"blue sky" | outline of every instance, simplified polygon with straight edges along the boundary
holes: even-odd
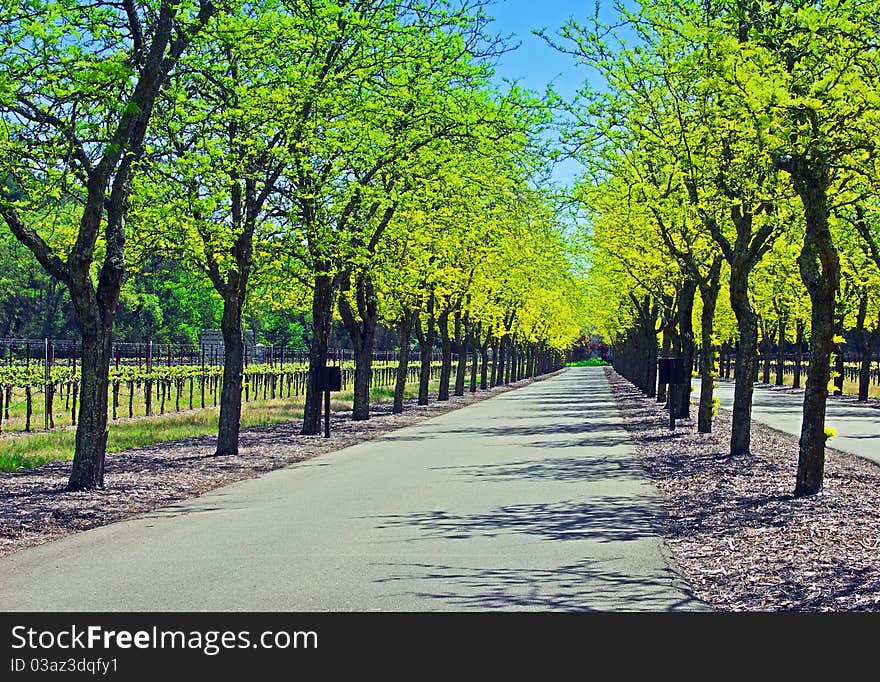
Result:
[[[552,82],[554,90],[566,99],[571,99],[590,74],[586,67],[577,65],[573,57],[553,49],[541,38],[531,32],[536,29],[546,29],[547,35],[553,35],[572,17],[583,23],[595,11],[595,0],[497,0],[487,9],[487,13],[495,19],[495,32],[505,36],[511,36],[510,42],[514,45],[519,44],[518,48],[501,56],[496,68],[498,77],[516,81],[523,87],[541,93],[545,91],[547,84]],[[581,166],[572,160],[560,162],[554,173],[554,180],[560,183],[569,184],[581,173]],[[600,0],[601,13],[613,16],[614,10],[612,0]]]
[[[531,32],[536,29],[545,29],[549,36],[554,34],[572,17],[583,17],[592,7],[590,0],[496,0],[495,4],[488,8],[488,13],[495,18],[495,32],[510,37],[510,43],[520,47],[501,56],[496,68],[498,77],[518,82],[522,87],[542,93],[551,82],[554,89],[566,99],[571,99],[587,77],[586,69],[576,66],[573,56],[564,54],[552,48],[541,38]],[[561,184],[571,184],[582,172],[581,165],[572,160],[563,160],[554,169],[553,180]]]
[[[502,55],[497,67],[499,75],[512,80],[518,80],[523,87],[542,92],[551,80],[558,92],[567,98],[571,97],[584,80],[586,73],[582,67],[577,67],[572,57],[554,50],[541,38],[532,34],[535,29],[546,29],[549,34],[554,34],[570,17],[583,18],[591,9],[590,0],[498,0],[488,8],[488,13],[495,18],[495,31],[503,36],[511,35],[511,43],[521,45],[515,50]]]

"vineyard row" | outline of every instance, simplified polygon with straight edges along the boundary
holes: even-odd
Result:
[[[206,367],[203,373],[199,366],[171,366],[149,372],[134,373],[127,371],[111,373],[108,395],[112,420],[136,416],[136,403],[139,408],[137,416],[149,416],[217,406],[222,385],[222,367]],[[22,383],[9,382],[14,373],[3,375],[0,369],[0,434],[15,419],[19,424],[19,430],[29,432],[37,428],[35,422],[40,415],[36,408],[42,408],[42,429],[56,428],[56,416],[61,416],[72,425],[76,425],[79,384],[79,378],[75,375],[58,379],[56,374],[50,381],[39,381],[29,375],[24,376],[35,380]],[[243,398],[245,402],[299,397],[305,395],[308,377],[306,366],[288,366],[283,370],[265,365],[253,365],[247,369],[243,386]],[[384,388],[393,386],[396,380],[397,363],[380,363],[372,369],[371,388]],[[352,389],[355,368],[348,362],[341,366],[343,390]],[[408,368],[407,383],[417,383],[419,369],[416,364]],[[431,363],[431,380],[438,379],[442,363]],[[120,371],[136,368],[120,367]],[[62,400],[65,409],[59,408]]]

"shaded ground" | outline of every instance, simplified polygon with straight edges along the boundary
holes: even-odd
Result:
[[[0,558],[0,611],[367,611],[558,610],[704,610],[667,558],[658,493],[638,461],[602,368],[582,367],[373,439],[117,523]]]
[[[71,533],[107,524],[184,499],[196,497],[209,490],[374,438],[396,429],[530,383],[526,381],[452,398],[448,402],[417,406],[414,399],[406,402],[404,414],[392,415],[390,403],[380,403],[372,407],[373,419],[352,423],[349,411],[332,413],[330,438],[299,435],[301,421],[242,429],[238,456],[214,457],[216,437],[206,436],[157,444],[107,455],[105,489],[73,493],[64,492],[71,466],[70,461],[56,462],[28,470],[0,473],[0,556],[62,537]]]
[[[753,421],[751,457],[733,459],[729,455],[730,413],[721,409],[713,424],[713,434],[697,434],[692,420],[682,420],[675,432],[668,431],[667,411],[608,368],[607,374],[628,430],[638,445],[642,461],[663,494],[667,517],[667,542],[677,562],[693,588],[695,596],[720,610],[796,610],[839,611],[880,610],[880,467],[856,456],[831,449],[827,450],[825,488],[818,496],[799,499],[792,497],[798,454],[797,438]]]

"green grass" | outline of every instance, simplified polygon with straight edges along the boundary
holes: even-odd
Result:
[[[106,449],[111,453],[156,443],[216,433],[219,409],[212,407],[193,411],[119,421],[111,425]],[[7,471],[33,467],[55,461],[72,459],[75,442],[75,428],[65,428],[57,430],[26,435],[9,436],[0,441],[0,470]],[[256,404],[243,404],[242,427],[285,422],[302,417],[302,405],[288,400],[278,399]]]
[[[570,362],[565,366],[571,367],[594,366],[608,366],[611,364],[598,358],[591,358],[587,360],[578,361],[574,362]]]
[[[187,412],[120,420],[111,424],[108,438],[107,451],[113,453],[133,448],[191,437],[216,434],[220,407],[207,407]],[[36,467],[50,462],[72,460],[75,443],[75,428],[68,427],[59,429],[28,434],[9,434],[0,439],[0,471],[12,471]],[[242,403],[242,428],[279,423],[302,419],[303,399],[280,398],[273,400]],[[336,394],[331,402],[331,410],[351,410],[353,395],[351,391]],[[388,402],[393,399],[393,388],[371,389],[371,402]],[[405,397],[416,397],[417,384],[407,386]],[[433,381],[430,389],[435,392],[439,384]]]

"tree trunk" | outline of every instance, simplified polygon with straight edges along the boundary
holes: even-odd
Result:
[[[735,355],[734,348],[731,344],[728,344],[726,354],[725,378],[729,379],[733,377],[733,367],[735,359]]]
[[[828,172],[825,167],[809,168],[805,164],[792,174],[796,190],[801,198],[804,208],[806,226],[803,246],[798,262],[802,278],[809,293],[812,305],[810,359],[805,390],[797,476],[794,495],[798,497],[816,494],[822,490],[824,474],[825,446],[825,416],[830,367],[830,357],[834,343],[835,301],[840,272],[839,259],[828,224],[827,201]]]
[[[430,380],[432,356],[435,336],[434,313],[434,297],[432,292],[428,301],[427,317],[424,330],[420,318],[416,321],[415,326],[420,348],[420,378],[417,404],[427,406]]]
[[[372,363],[376,329],[379,315],[377,300],[372,282],[368,275],[359,275],[356,280],[356,310],[351,306],[347,293],[351,288],[350,274],[346,274],[342,279],[338,304],[340,316],[352,342],[354,352],[355,364],[352,421],[368,420],[370,416],[370,395],[372,375]]]
[[[496,364],[496,372],[494,385],[496,386],[504,384],[505,376],[505,371],[507,359],[507,349],[509,341],[507,336],[503,335],[499,341],[498,346],[498,361]]]
[[[871,352],[870,347],[867,351],[863,351],[860,359],[859,374],[858,401],[863,402],[867,401],[869,396]]]
[[[352,421],[361,421],[370,419],[370,397],[372,374],[373,344],[374,337],[372,334],[354,351],[355,361],[354,384],[354,397],[352,415]]]
[[[630,297],[638,310],[638,328],[632,333],[631,340],[636,344],[630,355],[636,356],[627,360],[629,379],[643,391],[647,397],[657,397],[657,332],[656,325],[658,313],[658,306],[656,302],[652,302],[651,297],[647,295],[640,301],[634,297]],[[542,373],[550,372],[551,367],[546,367]],[[554,361],[548,358],[549,364]]]
[[[835,372],[833,380],[834,390],[834,395],[841,396],[843,393],[843,387],[845,376],[844,350],[842,344],[834,344],[833,348],[834,366],[834,372]]]
[[[469,392],[474,393],[476,392],[478,383],[478,359],[479,355],[477,347],[473,345],[472,349],[471,372]]]
[[[700,286],[700,290],[702,302],[701,321],[701,346],[700,353],[701,375],[700,401],[698,411],[698,433],[711,433],[713,417],[714,382],[716,374],[715,365],[715,355],[713,342],[714,330],[714,319],[720,287],[721,260],[717,259],[710,268],[708,276]]]
[[[70,492],[103,487],[107,437],[109,369],[111,361],[112,331],[124,274],[124,217],[128,194],[126,190],[120,204],[113,204],[107,214],[107,242],[105,259],[99,273],[97,288],[92,283],[89,261],[77,260],[71,255],[69,290],[80,325],[82,337],[81,369],[79,418],[77,423],[74,458],[67,488]],[[99,207],[97,214],[98,221],[101,215]]]
[[[470,331],[468,323],[468,317],[466,314],[463,321],[460,313],[456,311],[455,320],[455,340],[459,355],[458,360],[454,388],[454,395],[463,397],[467,370],[468,355],[470,343]]]
[[[874,323],[878,326],[869,334],[865,327],[865,321],[867,314],[868,291],[864,289],[862,293],[855,331],[860,353],[858,377],[858,401],[863,402],[868,401],[870,385],[870,366],[873,350],[880,335],[880,318]]]
[[[315,278],[312,303],[313,334],[309,351],[309,367],[305,401],[303,426],[300,435],[318,435],[322,433],[322,426],[320,422],[322,393],[314,389],[318,383],[318,375],[327,362],[327,353],[333,301],[333,281],[324,268]]]
[[[238,454],[243,379],[244,345],[242,326],[242,310],[241,299],[237,291],[225,298],[221,327],[224,343],[224,363],[219,415],[217,448],[215,454],[219,456]]]
[[[82,325],[81,377],[79,415],[76,431],[74,460],[67,487],[68,491],[88,490],[103,486],[103,472],[107,438],[109,369],[111,360],[112,324],[104,324],[96,321],[92,324]]]
[[[772,333],[767,326],[762,324],[763,338],[762,342],[763,352],[762,362],[763,372],[762,383],[769,385],[770,384],[771,362],[771,337]]]
[[[822,487],[824,475],[825,432],[824,428],[826,405],[830,375],[830,358],[833,347],[834,325],[834,291],[811,292],[812,305],[810,363],[808,368],[804,399],[798,468],[795,496],[799,497],[819,493]]]
[[[417,405],[427,405],[429,391],[433,342],[429,343],[426,340],[427,335],[419,333],[420,357],[420,371],[418,396]]]
[[[680,390],[675,393],[678,403],[675,409],[677,419],[688,419],[690,415],[691,381],[693,369],[694,347],[694,339],[692,319],[696,284],[693,280],[687,279],[684,284],[679,297],[679,324],[681,354],[683,358],[685,371],[684,383]]]
[[[737,345],[734,397],[732,412],[732,423],[730,451],[732,456],[746,455],[750,453],[751,412],[754,387],[754,377],[757,370],[757,345],[758,333],[757,316],[749,301],[748,292],[748,271],[736,262],[731,268],[730,285],[730,302],[736,316],[739,335],[739,341]]]
[[[795,352],[794,365],[793,388],[800,388],[801,384],[802,365],[803,357],[803,348],[806,324],[802,321],[798,320],[796,323],[796,333]]]
[[[488,338],[480,347],[481,366],[480,375],[480,390],[487,390],[488,386],[488,367],[489,359],[488,355],[489,341]]]
[[[405,310],[403,316],[398,325],[398,329],[400,352],[397,370],[393,405],[392,412],[396,414],[403,411],[404,394],[408,376],[408,370],[410,351],[410,343],[412,327],[412,314]]]
[[[438,401],[448,401],[450,396],[449,387],[452,370],[452,344],[449,333],[449,318],[450,312],[447,308],[438,316],[438,325],[441,337],[442,359],[442,363],[440,375],[440,384],[438,392]]]
[[[785,353],[786,331],[787,324],[785,317],[780,317],[778,321],[778,336],[775,386],[783,386],[784,374],[784,361]]]
[[[665,356],[671,355],[672,347],[672,336],[668,328],[664,328],[662,342],[662,349]],[[666,403],[667,399],[667,384],[658,384],[656,388],[656,403]]]

